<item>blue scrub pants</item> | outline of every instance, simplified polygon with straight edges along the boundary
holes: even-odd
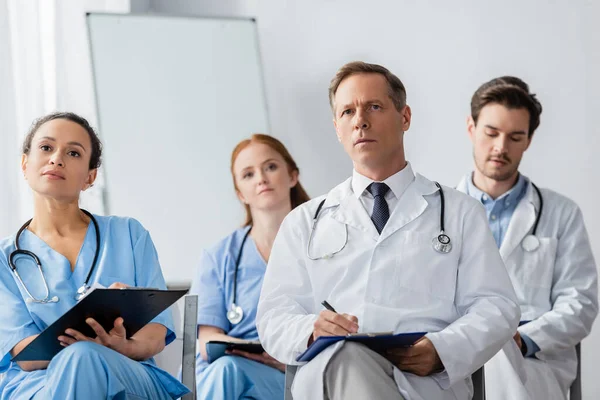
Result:
[[[267,400],[284,400],[285,374],[276,369],[243,357],[235,356],[223,356],[211,363],[197,378],[197,400],[209,399],[232,400],[244,399]]]
[[[45,386],[32,398],[36,400],[55,399],[59,400],[104,399],[124,400],[129,399],[167,399],[172,398],[158,379],[148,367],[104,346],[91,342],[77,342],[64,349],[54,357],[47,368]]]

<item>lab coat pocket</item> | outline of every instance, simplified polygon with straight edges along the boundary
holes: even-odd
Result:
[[[397,232],[398,237],[394,239],[394,244],[397,248],[396,267],[394,275],[395,284],[409,291],[423,295],[418,297],[434,298],[452,302],[454,301],[457,272],[457,262],[458,252],[442,253],[436,251],[432,246],[432,238],[422,233],[411,231],[413,232]]]
[[[556,238],[545,237],[547,238],[539,238],[540,244],[536,251],[529,252],[522,250],[522,258],[521,263],[517,266],[517,270],[521,272],[520,280],[525,286],[539,288],[549,289],[552,287],[554,267],[558,242]]]

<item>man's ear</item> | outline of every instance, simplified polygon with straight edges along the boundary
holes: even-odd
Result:
[[[470,138],[473,143],[475,136],[475,132],[476,124],[473,118],[469,115],[467,118],[467,131]]]
[[[334,116],[333,121],[334,127],[336,131],[336,135],[339,143],[340,142],[341,144],[341,137],[338,128],[337,123],[335,118]]]
[[[410,106],[406,105],[402,110],[402,130],[405,132],[409,130],[411,122],[412,114],[412,112]]]

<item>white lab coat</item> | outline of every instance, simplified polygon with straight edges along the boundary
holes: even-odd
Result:
[[[445,226],[454,246],[449,254],[441,254],[432,249],[432,239],[440,233],[440,198],[437,187],[427,179],[418,175],[401,196],[380,236],[359,199],[353,195],[350,179],[331,190],[320,213],[310,248],[311,257],[322,256],[343,249],[331,258],[313,261],[306,254],[314,214],[323,197],[310,201],[292,211],[283,222],[272,249],[258,306],[257,323],[260,339],[267,352],[283,363],[298,364],[295,360],[306,348],[323,300],[327,300],[341,313],[349,313],[358,316],[360,332],[396,332],[427,331],[445,367],[444,372],[423,378],[394,369],[394,376],[401,394],[408,400],[468,399],[473,396],[470,375],[494,355],[513,336],[520,314],[513,289],[488,226],[483,206],[473,199],[453,189],[443,188],[446,199]],[[294,399],[323,399],[323,374],[328,361],[339,347],[338,342],[298,369],[292,389]]]
[[[521,309],[523,321],[532,321],[518,328],[519,332],[528,336],[541,348],[534,358],[523,359],[520,353],[511,352],[511,363],[501,362],[508,354],[498,354],[486,366],[486,383],[488,388],[501,385],[515,390],[504,396],[499,396],[488,390],[488,400],[501,399],[517,400],[522,399],[565,399],[569,388],[576,375],[577,360],[574,346],[588,335],[598,311],[597,282],[597,270],[581,211],[573,201],[550,190],[540,188],[543,199],[543,209],[536,236],[540,239],[540,246],[535,252],[527,252],[522,247],[521,242],[532,230],[540,205],[539,199],[532,184],[528,183],[527,192],[515,210],[501,246],[500,252],[512,281]],[[457,189],[466,193],[469,174],[460,182]],[[523,371],[517,374],[522,379],[509,379],[517,369]],[[506,345],[517,347],[511,341]],[[507,353],[506,346],[501,353]]]

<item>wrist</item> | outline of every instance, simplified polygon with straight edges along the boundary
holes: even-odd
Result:
[[[524,358],[526,355],[528,350],[527,346],[526,341],[522,339],[520,349],[523,356]]]

